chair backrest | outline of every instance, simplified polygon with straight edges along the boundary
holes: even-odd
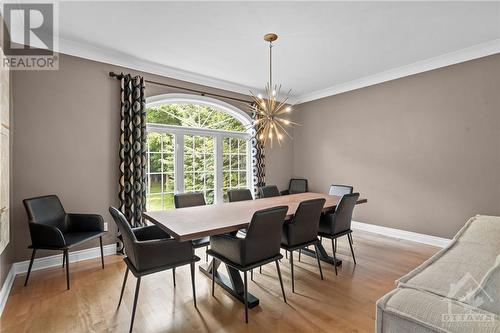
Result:
[[[261,210],[254,213],[246,234],[245,240],[246,250],[246,262],[249,263],[257,262],[277,255],[280,253],[282,227],[288,210],[288,206],[279,206]]]
[[[194,192],[190,193],[174,194],[174,202],[175,208],[184,208],[189,207],[206,205],[205,199],[203,193],[201,192]]]
[[[351,229],[351,224],[353,211],[357,201],[359,197],[359,193],[353,193],[344,195],[337,206],[333,215],[333,220],[332,231],[334,235],[341,232],[346,231]]]
[[[43,196],[25,199],[23,201],[30,223],[38,223],[57,227],[64,234],[67,230],[68,226],[67,215],[59,199],[56,195],[46,195],[48,196]]]
[[[227,191],[229,202],[235,202],[240,201],[253,200],[253,198],[250,190],[248,189],[232,189]]]
[[[280,196],[280,193],[278,187],[275,185],[266,185],[268,186],[263,186],[259,188],[260,197],[263,198],[273,197]]]
[[[135,234],[134,234],[130,225],[126,218],[121,211],[114,207],[109,207],[109,211],[118,228],[121,232],[123,240],[125,252],[127,256],[134,266],[138,268],[136,260],[137,260],[135,254],[135,244],[137,241]]]
[[[329,195],[342,196],[344,195],[353,193],[353,188],[352,186],[344,185],[337,185],[333,184],[332,186],[331,184],[329,191]]]
[[[302,201],[299,205],[294,216],[290,222],[291,226],[286,229],[288,242],[290,246],[297,245],[317,239],[321,214],[326,200],[322,198],[316,199]]]
[[[308,192],[308,183],[307,179],[291,179],[289,185],[289,194],[301,193]]]

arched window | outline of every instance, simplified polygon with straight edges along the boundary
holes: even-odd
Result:
[[[147,182],[147,209],[151,211],[173,208],[173,195],[177,193],[196,191],[204,193],[207,204],[227,201],[227,190],[235,188],[252,188],[250,149],[250,131],[252,120],[248,114],[227,103],[209,97],[181,94],[168,94],[147,98],[147,141],[148,145]]]

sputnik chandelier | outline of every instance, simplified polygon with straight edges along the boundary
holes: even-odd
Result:
[[[253,125],[256,132],[256,136],[265,148],[267,142],[269,141],[272,148],[274,140],[277,140],[280,146],[283,140],[283,133],[291,139],[292,138],[285,128],[287,126],[298,125],[298,124],[282,117],[291,112],[291,106],[287,104],[290,96],[291,88],[287,93],[285,98],[281,101],[278,100],[282,86],[273,85],[272,78],[272,54],[273,42],[277,40],[278,36],[274,33],[269,33],[264,36],[264,40],[269,43],[269,82],[265,85],[264,96],[260,94],[256,96],[250,91],[254,103],[253,107],[257,115]]]

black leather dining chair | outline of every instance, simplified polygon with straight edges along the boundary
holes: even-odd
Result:
[[[321,278],[323,280],[321,265],[318,254],[318,248],[319,240],[317,236],[318,234],[319,223],[322,210],[326,201],[326,200],[322,198],[320,199],[314,199],[300,202],[295,214],[291,220],[284,222],[282,234],[281,247],[285,250],[290,252],[291,277],[292,281],[292,292],[294,292],[294,274],[293,251],[302,249],[311,245],[315,246],[315,251]]]
[[[259,188],[259,192],[260,198],[266,198],[280,196],[280,192],[277,186],[275,185],[267,185]]]
[[[101,254],[101,265],[104,270],[104,262],[102,237],[105,233],[104,228],[104,221],[101,215],[93,214],[80,214],[66,213],[59,199],[56,195],[48,195],[23,200],[24,205],[29,219],[29,228],[32,244],[28,247],[32,249],[32,253],[24,286],[27,286],[28,281],[37,250],[41,249],[46,250],[55,250],[63,252],[63,267],[66,266],[66,275],[67,289],[70,290],[69,259],[69,250],[73,247],[94,239],[99,238]]]
[[[236,202],[240,201],[253,200],[253,197],[250,190],[248,189],[231,189],[227,191],[228,197],[229,202]]]
[[[247,272],[252,269],[274,261],[276,266],[283,296],[286,304],[286,299],[279,264],[279,260],[284,257],[280,253],[280,244],[281,232],[283,224],[288,208],[287,206],[280,206],[262,210],[255,212],[247,230],[246,236],[242,238],[235,235],[225,234],[211,237],[211,248],[208,252],[213,258],[211,267],[217,267],[217,259],[229,266],[243,272],[244,280],[245,318],[245,322],[248,323],[248,293]],[[215,269],[212,269],[212,296],[214,296],[215,278]]]
[[[353,211],[360,193],[344,194],[334,212],[330,214],[326,214],[321,217],[318,234],[319,236],[331,239],[332,245],[333,258],[336,262],[336,247],[337,238],[347,235],[354,263],[356,264],[352,243],[352,235],[351,224]],[[337,274],[337,268],[334,264],[336,276]]]
[[[285,195],[301,193],[308,192],[308,180],[306,179],[302,179],[292,178],[289,183],[289,186],[288,190],[282,191],[281,190],[281,195]]]
[[[332,184],[329,189],[329,195],[342,196],[346,194],[350,194],[353,193],[353,187],[348,185],[342,185]]]
[[[196,308],[196,301],[195,278],[194,263],[201,259],[194,254],[194,249],[191,242],[179,242],[173,239],[165,232],[155,225],[150,226],[140,227],[132,229],[125,217],[118,209],[110,206],[109,211],[118,227],[122,232],[124,247],[126,256],[124,260],[127,266],[119,299],[118,307],[120,307],[127,280],[129,270],[137,279],[130,326],[129,332],[132,332],[135,316],[141,281],[143,276],[189,264],[190,266],[193,297],[193,301]]]
[[[206,202],[203,193],[199,192],[194,192],[190,193],[174,194],[174,204],[175,208],[183,208],[206,205]],[[210,244],[210,241],[209,237],[204,237],[202,238],[193,240],[192,243],[194,248],[200,248],[205,247],[207,251]],[[208,261],[208,254],[206,254],[206,261]]]

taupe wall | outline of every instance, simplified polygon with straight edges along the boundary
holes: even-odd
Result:
[[[293,147],[294,175],[308,177],[312,191],[326,191],[330,183],[354,184],[356,190],[369,199],[367,204],[356,207],[354,220],[443,237],[452,237],[469,217],[479,213],[500,215],[500,54],[492,56],[447,67],[302,104],[294,115],[302,126],[296,128]]]
[[[13,180],[14,195],[13,210],[14,221],[12,226],[15,251],[15,261],[26,260],[30,254],[26,247],[30,243],[26,214],[22,205],[22,199],[43,194],[54,193],[59,195],[67,211],[84,212],[95,212],[103,215],[111,228],[104,242],[108,244],[114,243],[114,225],[108,213],[108,206],[117,204],[118,180],[119,112],[119,82],[108,77],[108,71],[138,73],[131,70],[70,56],[60,55],[59,71],[18,71],[13,74],[13,99],[16,121],[14,125]],[[291,145],[280,150],[267,152],[268,181],[274,182],[273,177],[281,185],[292,175]],[[221,91],[144,73],[140,74],[157,81],[231,95],[242,99],[246,96]],[[150,96],[175,91],[157,86],[147,86],[146,92]],[[236,103],[235,106],[244,109],[245,105]],[[55,252],[40,253],[40,256],[49,255]],[[281,160],[287,160],[283,168]],[[274,164],[279,168],[279,172],[275,171]],[[87,247],[97,246],[97,242]]]

